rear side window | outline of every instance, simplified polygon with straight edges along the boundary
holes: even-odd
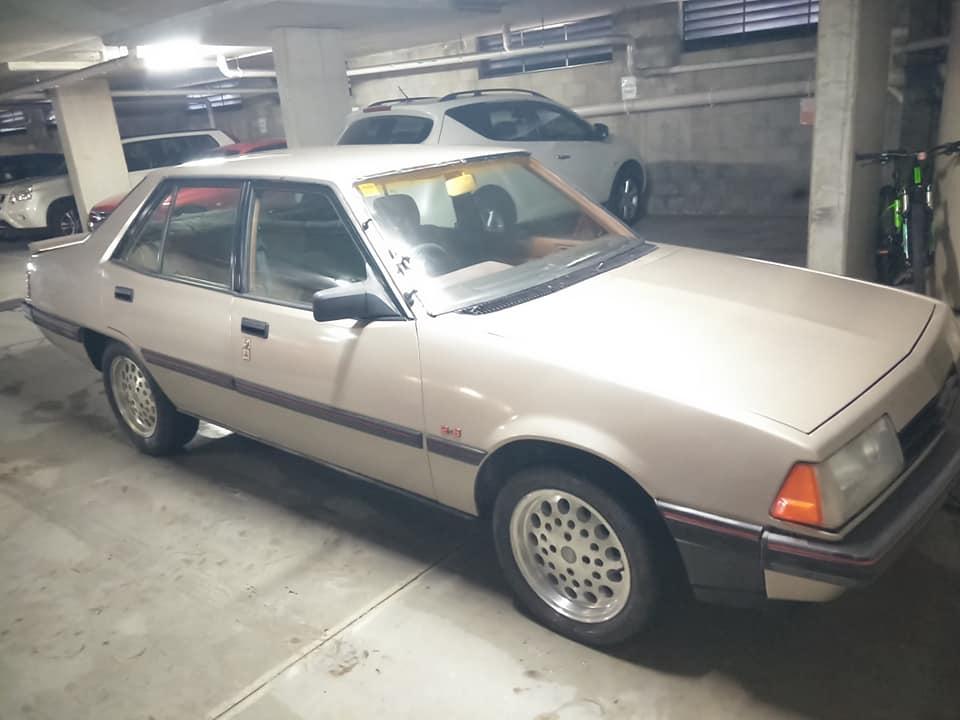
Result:
[[[212,136],[201,134],[136,141],[125,143],[123,149],[129,172],[177,165],[199,157],[210,150],[219,147],[218,143]]]
[[[231,287],[233,249],[237,231],[241,192],[241,183],[184,184],[178,187],[168,187],[156,205],[134,225],[121,247],[117,257],[135,269],[181,279],[192,280],[225,288]]]
[[[590,125],[570,111],[555,105],[533,101],[507,101],[469,104],[449,109],[446,114],[475,132],[488,139],[505,142],[570,141],[584,141],[592,138]]]
[[[417,144],[423,142],[429,135],[433,126],[433,121],[428,118],[418,116],[400,115],[389,114],[380,116],[370,117],[360,119],[351,124],[344,133],[338,144],[345,145],[393,144]]]

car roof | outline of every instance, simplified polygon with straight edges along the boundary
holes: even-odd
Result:
[[[281,150],[248,155],[201,159],[178,166],[155,171],[167,177],[213,177],[270,178],[294,180],[323,181],[346,186],[360,179],[420,168],[506,154],[528,154],[511,148],[408,145],[347,145]]]
[[[516,90],[516,91],[496,89],[484,91],[470,91],[455,93],[442,97],[421,97],[402,99],[379,100],[351,113],[348,119],[352,122],[364,117],[387,117],[390,113],[401,114],[438,115],[451,108],[482,103],[522,102],[521,101],[546,103],[563,107],[563,104],[548,97],[531,91]]]
[[[225,135],[222,131],[215,129],[203,129],[199,130],[188,130],[173,132],[145,135],[130,136],[122,138],[121,142],[125,144],[130,142],[148,140],[174,138],[187,136],[208,135]]]

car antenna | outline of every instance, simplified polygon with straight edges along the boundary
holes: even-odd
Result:
[[[399,92],[403,97],[405,100],[409,100],[409,96],[405,93],[401,86],[398,85],[397,88]]]

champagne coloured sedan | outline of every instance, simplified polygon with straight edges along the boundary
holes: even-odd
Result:
[[[770,600],[826,601],[879,575],[941,505],[960,473],[956,409],[960,333],[951,310],[935,300],[859,281],[769,263],[662,244],[640,236],[523,152],[474,148],[373,146],[303,150],[198,162],[161,171],[142,182],[93,234],[34,243],[27,273],[26,312],[51,342],[101,371],[111,407],[129,439],[146,454],[181,452],[203,420],[489,523],[506,580],[529,614],[556,631],[594,646],[622,642],[649,624],[673,577],[680,576],[701,599],[741,604]]]

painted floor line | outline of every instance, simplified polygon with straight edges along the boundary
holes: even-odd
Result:
[[[268,685],[294,665],[306,658],[370,613],[418,580],[430,571],[449,560],[467,544],[464,542],[454,547],[450,552],[389,589],[365,606],[355,615],[328,629],[315,641],[282,662],[272,670],[265,673],[241,691],[238,698],[225,703],[208,715],[208,720],[226,720],[241,711],[266,691]]]

